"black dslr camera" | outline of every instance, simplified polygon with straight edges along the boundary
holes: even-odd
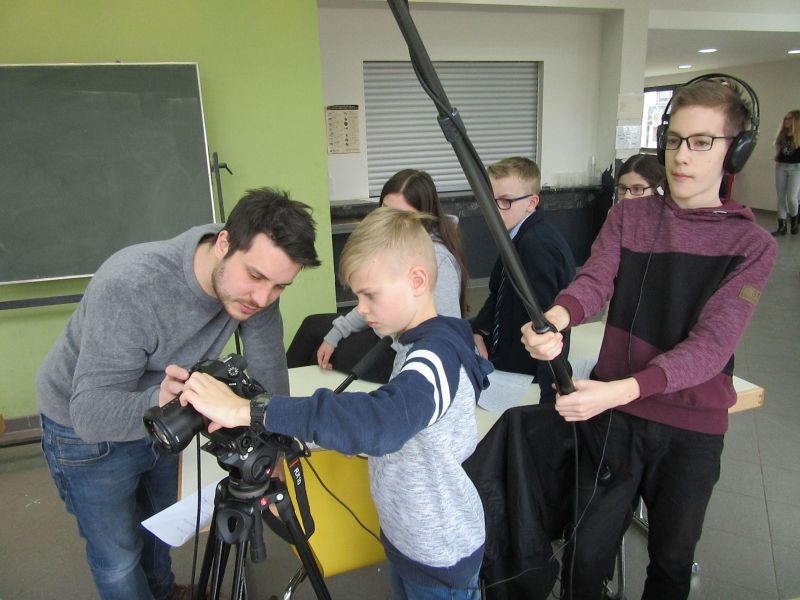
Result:
[[[290,437],[268,432],[255,432],[248,427],[224,428],[211,433],[207,432],[208,420],[190,405],[182,406],[176,397],[162,407],[152,407],[146,411],[143,420],[150,435],[162,450],[171,453],[177,453],[183,450],[197,433],[202,433],[211,440],[202,446],[204,450],[216,456],[219,465],[231,474],[231,480],[238,489],[262,485],[270,475],[272,469],[281,456],[308,456],[308,451],[303,444]],[[203,360],[194,365],[189,371],[206,373],[225,383],[238,395],[250,399],[267,392],[259,383],[245,374],[246,360],[241,355],[231,354],[222,360]]]
[[[164,451],[176,454],[183,450],[197,433],[205,432],[209,421],[190,405],[182,406],[177,396],[162,407],[152,407],[146,411],[143,418],[145,426],[152,437]],[[248,378],[244,371],[246,367],[246,361],[241,355],[231,354],[222,360],[204,359],[192,366],[189,373],[200,372],[208,374],[228,385],[237,395],[249,399],[265,392],[264,388],[256,381]]]

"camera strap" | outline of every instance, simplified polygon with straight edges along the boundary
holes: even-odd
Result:
[[[286,455],[286,463],[293,482],[295,487],[295,494],[303,525],[303,529],[308,539],[315,531],[315,526],[313,518],[311,514],[305,483],[305,479],[302,464],[300,459],[303,454],[294,452],[290,455]]]

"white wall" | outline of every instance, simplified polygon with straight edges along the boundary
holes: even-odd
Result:
[[[791,59],[769,63],[726,68],[721,71],[742,79],[754,89],[759,99],[761,118],[759,130],[759,141],[745,168],[736,177],[734,187],[734,199],[749,206],[772,211],[776,211],[776,200],[774,180],[774,153],[773,142],[784,115],[790,110],[800,109],[800,62]],[[704,73],[694,73],[646,79],[647,86],[681,83]]]
[[[556,184],[555,177],[564,173],[588,174],[592,155],[600,167],[609,164],[614,156],[613,131],[598,132],[598,128],[609,129],[616,125],[615,119],[601,118],[601,59],[603,52],[603,13],[555,12],[528,8],[412,5],[412,15],[432,60],[528,60],[543,62],[543,91],[540,165],[544,184]],[[408,51],[390,11],[384,6],[339,8],[322,5],[319,12],[324,104],[358,104],[361,109],[361,154],[328,155],[330,200],[366,199],[368,195],[362,64],[363,60],[408,60]],[[602,91],[613,98],[613,105],[619,92],[618,88]]]

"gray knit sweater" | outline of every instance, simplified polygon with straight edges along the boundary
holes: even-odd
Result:
[[[194,273],[194,252],[204,236],[216,234],[222,225],[211,224],[192,228],[173,239],[130,246],[114,254],[100,267],[87,288],[83,298],[45,360],[37,379],[39,411],[51,419],[72,429],[87,442],[136,440],[146,435],[142,422],[143,412],[158,402],[159,387],[167,365],[176,364],[188,368],[204,358],[218,358],[239,323],[229,316],[220,302],[203,291]],[[283,341],[283,328],[278,302],[241,323],[241,334],[250,375],[274,393],[288,393],[288,376]]]

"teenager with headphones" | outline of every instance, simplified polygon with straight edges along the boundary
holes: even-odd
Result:
[[[708,501],[719,475],[723,438],[728,426],[728,409],[737,399],[732,383],[733,353],[755,308],[775,260],[776,244],[772,236],[757,224],[751,210],[730,199],[723,202],[718,194],[723,175],[741,170],[756,143],[758,121],[758,100],[747,84],[725,75],[702,76],[677,89],[666,109],[658,133],[658,157],[666,167],[667,193],[619,203],[612,208],[585,264],[573,283],[560,293],[545,316],[561,331],[584,321],[611,301],[599,360],[589,380],[576,380],[574,393],[557,398],[556,409],[568,421],[587,421],[588,432],[604,442],[603,461],[611,477],[598,483],[598,467],[584,454],[580,468],[579,505],[576,539],[565,561],[564,581],[573,598],[600,598],[604,579],[611,573],[619,542],[631,519],[633,507],[641,496],[648,508],[650,560],[642,598],[685,598],[689,595],[691,568]],[[523,327],[523,342],[534,358],[549,361],[561,352],[561,333],[535,334],[530,323]]]

